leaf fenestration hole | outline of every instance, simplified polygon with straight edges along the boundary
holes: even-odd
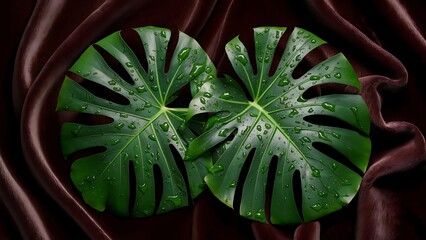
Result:
[[[90,80],[84,79],[81,77],[69,71],[66,75],[78,83],[84,88],[92,94],[96,96],[121,105],[129,105],[130,101],[125,97],[118,93],[113,91],[110,89]]]
[[[121,36],[123,39],[127,44],[131,50],[137,57],[143,69],[147,72],[148,66],[147,60],[144,48],[144,46],[138,34],[135,30],[131,29],[125,29],[120,32]]]
[[[274,185],[277,168],[278,162],[278,156],[274,155],[271,160],[269,167],[267,182],[266,186],[266,190],[265,209],[265,215],[268,222],[270,222],[270,217],[271,203],[273,188]]]
[[[172,108],[184,108],[188,107],[189,104],[192,99],[192,97],[190,91],[190,85],[188,84],[184,85],[186,86],[181,87],[181,89],[174,94],[173,97],[175,97],[180,100],[176,101],[173,98],[172,101],[168,101],[167,107],[168,106]],[[171,98],[167,99],[170,100],[170,99]]]
[[[230,142],[228,143],[232,142],[232,141],[238,133],[238,128],[235,128],[231,134],[226,138],[225,142]]]
[[[63,111],[65,112],[60,112],[61,117],[65,117],[63,118],[68,122],[72,122],[85,125],[100,125],[112,123],[114,121],[112,118],[105,116],[86,113],[73,112],[69,111]]]
[[[295,170],[294,175],[293,173],[292,185],[293,193],[297,209],[299,215],[303,222],[304,220],[304,218],[302,210],[302,190],[301,175],[299,170]]]
[[[241,203],[243,187],[244,187],[244,183],[247,177],[253,158],[255,154],[256,149],[251,149],[251,150],[248,154],[246,159],[241,169],[236,188],[234,196],[233,208],[235,209],[239,209]]]
[[[353,126],[350,124],[344,121],[332,116],[315,114],[316,115],[310,115],[303,118],[306,121],[310,123],[319,125],[324,126],[336,127],[351,130],[363,134]]]
[[[134,166],[134,162],[132,160],[130,161],[129,162],[129,197],[128,212],[131,217],[132,214],[136,199],[136,175]]]
[[[303,92],[302,97],[307,100],[310,99],[321,96],[321,89],[320,85],[316,85],[307,89]]]
[[[102,146],[95,146],[93,147],[87,148],[76,151],[71,154],[67,157],[67,161],[72,162],[73,162],[78,159],[101,153],[106,151],[107,149],[106,147]]]
[[[311,69],[315,66],[328,58],[328,56],[324,55],[323,50],[326,46],[327,45],[321,45],[311,51],[302,58],[295,68],[292,74],[293,79],[298,79],[308,72]]]
[[[99,53],[103,58],[109,67],[116,73],[126,82],[131,85],[135,85],[133,80],[129,74],[125,69],[121,63],[114,57],[104,49],[98,45],[94,44],[93,46]]]
[[[169,147],[173,155],[175,161],[180,173],[183,175],[181,176],[188,176],[187,173],[184,162],[181,156],[177,150],[174,145],[170,144]],[[185,184],[186,189],[190,189],[188,177],[183,177]],[[187,198],[191,200],[190,191],[187,191]],[[187,201],[189,202],[190,205],[191,203],[191,201]]]
[[[308,89],[302,94],[303,98],[307,99],[311,99],[316,97],[329,95],[334,94],[358,94],[359,91],[354,87],[343,84],[337,83],[323,83],[325,84],[321,84],[313,86]]]
[[[347,167],[352,171],[358,174],[359,176],[363,176],[363,172],[354,165],[348,158],[338,151],[332,147],[330,145],[318,142],[314,142],[312,145],[313,147],[322,153],[328,156]]]
[[[156,164],[154,164],[153,167],[153,171],[155,186],[155,206],[153,212],[156,213],[159,207],[161,200],[161,199],[163,192],[163,180],[161,171],[160,167]]]
[[[249,30],[241,32],[238,36],[239,40],[243,43],[247,50],[248,56],[253,69],[253,74],[256,75],[258,71],[256,61],[255,48],[255,44],[253,36],[253,31]],[[238,79],[239,81],[239,77],[234,79]],[[231,71],[226,71],[229,72]]]
[[[168,72],[170,65],[171,59],[174,53],[178,42],[179,36],[179,32],[173,29],[171,31],[171,35],[169,40],[167,49],[165,63],[164,72]]]
[[[276,47],[275,52],[272,59],[271,67],[268,74],[270,75],[268,76],[273,76],[276,72],[282,56],[284,53],[285,48],[290,34],[291,33],[291,29],[287,29],[282,36],[279,41]]]

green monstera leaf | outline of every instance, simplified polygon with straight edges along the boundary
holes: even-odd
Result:
[[[187,151],[186,158],[193,159],[212,148],[218,158],[204,180],[216,197],[228,206],[233,207],[236,202],[240,201],[239,210],[241,215],[257,221],[281,224],[307,222],[339,209],[350,202],[357,192],[368,163],[371,147],[369,138],[370,118],[367,107],[361,96],[356,94],[331,94],[320,96],[306,97],[305,92],[314,87],[332,83],[350,86],[360,90],[361,86],[353,69],[343,54],[338,54],[318,64],[296,79],[293,73],[296,67],[308,53],[325,42],[309,32],[299,28],[294,29],[290,36],[283,54],[275,71],[270,71],[275,50],[286,28],[270,27],[254,28],[255,51],[257,73],[255,73],[246,48],[238,37],[226,44],[226,52],[232,65],[248,92],[250,99],[237,82],[229,77],[214,80],[205,84],[191,102],[188,118],[201,113],[214,113],[207,122],[203,134],[192,141]],[[312,117],[320,117],[321,121],[313,120]],[[236,196],[237,191],[241,193],[240,200]]]
[[[204,82],[215,77],[216,71],[208,56],[195,40],[180,32],[177,45],[171,57],[167,72],[165,67],[171,30],[153,27],[135,28],[145,52],[147,67],[143,66],[119,31],[103,39],[87,49],[71,68],[70,71],[99,86],[96,90],[107,89],[127,99],[129,104],[117,103],[96,95],[76,82],[66,77],[60,91],[57,109],[104,116],[111,119],[111,123],[95,125],[75,123],[65,123],[62,128],[61,135],[62,150],[66,158],[78,151],[101,147],[103,151],[79,158],[72,164],[71,175],[72,181],[81,193],[85,201],[92,207],[100,211],[107,209],[119,215],[141,217],[162,213],[188,205],[190,198],[194,198],[205,189],[204,177],[212,163],[209,154],[202,155],[198,158],[190,161],[183,161],[184,170],[179,169],[179,162],[184,158],[189,141],[196,136],[183,124],[187,109],[167,107],[177,96],[180,89],[191,82],[191,90],[194,95]],[[101,52],[105,52],[114,58],[127,71],[120,74],[108,64]],[[160,186],[156,186],[155,176],[158,167],[160,174]],[[156,199],[156,190],[162,189],[160,199]],[[132,79],[126,81],[125,74]],[[186,186],[185,179],[187,177],[189,187]]]

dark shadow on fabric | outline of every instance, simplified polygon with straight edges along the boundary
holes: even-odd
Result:
[[[378,129],[373,123],[371,130],[370,131],[370,137],[372,144],[372,149],[375,150],[379,150],[383,151],[387,149],[392,149],[402,145],[407,142],[411,140],[414,136],[414,133],[411,131],[401,131],[396,134],[392,132],[383,131],[382,129]],[[372,151],[375,152],[377,151]]]
[[[426,163],[424,163],[415,168],[411,170],[399,172],[392,174],[383,176],[377,179],[374,183],[375,186],[380,188],[397,189],[407,191],[410,189],[415,189],[419,187],[421,182],[426,181]]]

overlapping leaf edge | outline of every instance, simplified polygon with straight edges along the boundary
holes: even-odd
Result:
[[[188,119],[193,116],[200,113],[208,112],[209,111],[204,111],[197,107],[197,109],[191,108],[192,111],[189,117],[186,118]],[[252,217],[245,215],[242,214],[242,216],[247,217],[254,220],[265,222],[265,219],[263,218],[258,218]],[[240,65],[242,63],[244,63],[244,59],[241,56],[239,60],[238,57],[234,59],[231,60],[231,62],[234,60],[235,60],[239,61]],[[198,101],[203,93],[200,91],[197,96],[194,97],[195,100],[197,97]],[[186,160],[194,158],[192,157],[187,152],[186,157],[187,155]],[[214,171],[216,166],[217,169],[217,165],[215,165],[209,170]],[[297,31],[304,31],[308,33],[310,33],[302,29],[298,29],[297,27]],[[368,134],[369,129],[364,129],[364,132]],[[366,163],[362,170],[364,173],[365,171]],[[273,28],[275,27],[266,27],[269,29]],[[322,40],[318,38],[318,41],[322,41]],[[248,59],[248,55],[245,59],[246,60]],[[203,87],[208,85],[209,83],[207,85],[206,83]],[[308,221],[312,220],[314,219],[308,219]],[[257,28],[260,29],[266,29],[264,28]],[[194,93],[197,91],[191,91]],[[357,87],[361,87],[359,86],[354,86]],[[194,89],[193,87],[190,89]],[[233,42],[235,40],[234,38]],[[212,80],[215,81],[217,80]],[[208,149],[203,149],[206,150]],[[252,215],[255,216],[257,215]],[[278,223],[281,224],[283,223]]]

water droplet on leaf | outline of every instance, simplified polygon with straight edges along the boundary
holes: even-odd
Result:
[[[228,100],[234,97],[228,92],[224,92],[220,97],[221,99]]]
[[[160,128],[165,132],[167,132],[169,130],[169,126],[168,122],[163,122],[165,123],[160,124]]]
[[[167,196],[167,200],[171,201],[175,207],[180,207],[182,204],[182,198],[178,195],[174,195],[172,196]]]
[[[139,191],[143,192],[141,193],[144,194],[145,194],[146,190],[147,192],[148,187],[146,183],[142,183],[144,184],[138,186]]]
[[[83,104],[85,105],[81,105],[80,109],[83,111],[87,109],[88,108],[88,104]]]
[[[322,208],[321,204],[316,204],[314,205],[313,205],[310,207],[316,211],[320,211]]]
[[[317,177],[321,177],[321,174],[319,170],[314,167],[311,167],[312,172],[312,176]]]
[[[294,132],[298,134],[299,133],[300,133],[302,129],[301,128],[300,126],[295,126],[294,128]]]
[[[326,197],[328,194],[327,193],[323,191],[319,191],[318,194],[318,196],[322,197]]]
[[[340,73],[336,73],[334,76],[335,78],[340,79],[341,78],[341,74]]]
[[[335,105],[327,102],[325,102],[320,105],[325,109],[330,111],[333,112],[335,111]]]
[[[338,139],[342,138],[341,137],[341,135],[335,132],[332,132],[332,136]]]
[[[298,114],[299,113],[296,109],[292,109],[292,112],[290,112],[289,117],[291,118]]]
[[[332,142],[331,141],[326,135],[323,131],[318,131],[318,137],[323,140],[326,141]]]
[[[236,56],[236,58],[241,64],[245,66],[248,62],[247,58],[244,56],[244,55],[240,54]]]
[[[220,130],[218,134],[218,136],[222,137],[226,137],[229,131],[229,129],[225,129],[227,128]]]
[[[257,117],[258,115],[258,113],[251,112],[249,115],[251,116],[249,117]]]
[[[120,130],[121,129],[123,128],[125,124],[123,123],[117,123],[119,124],[115,124],[114,127]]]
[[[191,79],[192,78],[195,78],[199,76],[203,71],[204,73],[205,67],[205,65],[199,64],[194,64],[194,65],[189,75]]]
[[[137,87],[137,92],[142,93],[146,91],[146,89],[144,85]]]
[[[215,174],[224,170],[224,168],[222,164],[218,164],[216,165],[215,165],[209,169],[209,171],[211,174]]]
[[[312,75],[309,79],[312,80],[316,81],[314,80],[319,80],[320,78],[320,77],[316,75]]]
[[[96,178],[97,177],[93,175],[91,176],[87,176],[84,180],[85,182],[90,183],[94,182]]]
[[[212,94],[208,92],[206,92],[202,95],[207,98],[211,98],[212,96]]]
[[[180,64],[187,59],[191,50],[190,48],[184,48],[181,50],[180,51],[178,55],[178,60],[179,64]]]

